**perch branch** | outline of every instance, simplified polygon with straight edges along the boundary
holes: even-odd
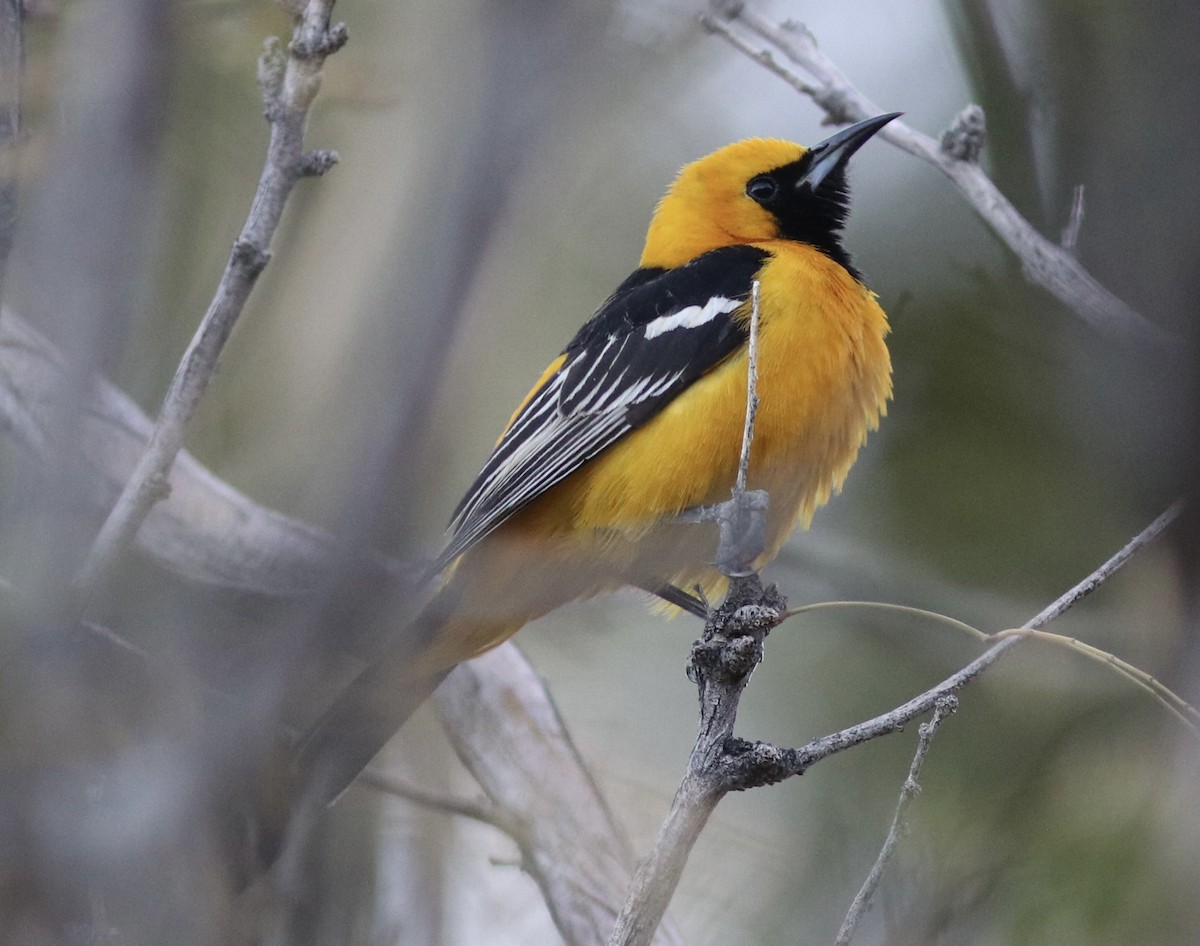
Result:
[[[901,730],[908,722],[928,713],[994,665],[1021,637],[1006,637],[938,685],[884,714],[795,748],[783,748],[732,736],[739,699],[753,668],[761,659],[763,638],[785,615],[783,602],[770,588],[764,593],[754,577],[734,580],[725,603],[706,625],[704,637],[694,645],[688,673],[701,689],[701,729],[683,780],[649,855],[639,868],[625,908],[608,946],[636,946],[649,942],[659,912],[670,902],[689,853],[710,815],[725,793],[772,784],[799,774],[825,758],[875,738]],[[1123,567],[1136,552],[1160,535],[1181,512],[1181,504],[1175,503],[1096,570],[1033,617],[1023,627],[1039,629],[1060,616]]]
[[[723,604],[709,616],[702,638],[693,644],[688,666],[688,676],[697,684],[700,700],[700,720],[697,737],[682,781],[647,858],[639,866],[625,904],[607,946],[643,946],[649,942],[680,880],[688,855],[716,806],[728,791],[738,789],[734,759],[745,752],[756,753],[759,747],[732,736],[740,699],[754,668],[761,662],[765,637],[782,619],[786,603],[773,587],[764,589],[755,573],[745,578],[734,578]]]
[[[986,136],[983,109],[971,104],[959,115],[939,143],[897,119],[881,131],[878,136],[939,169],[953,182],[981,218],[1021,261],[1026,276],[1060,300],[1093,328],[1112,337],[1161,345],[1169,343],[1168,335],[1102,286],[1067,249],[1043,237],[1016,209],[985,173],[978,160]],[[885,111],[861,93],[819,48],[810,30],[790,20],[776,26],[741,0],[713,0],[712,13],[700,17],[704,27],[811,99],[826,112],[828,122],[840,124],[865,119]],[[734,22],[774,47],[785,58],[814,79],[809,83],[779,62],[771,50],[758,47],[731,28]]]
[[[746,492],[747,476],[759,402],[757,365],[760,298],[759,281],[752,283],[747,360],[747,399],[738,470],[730,501],[701,509],[700,518],[714,519],[721,525],[716,558],[718,568],[732,580],[722,606],[707,615],[703,636],[693,644],[687,673],[698,688],[700,700],[700,728],[682,781],[648,858],[638,867],[627,899],[609,939],[609,946],[642,946],[650,942],[676,888],[690,852],[718,802],[733,786],[723,772],[733,748],[733,731],[741,695],[763,654],[763,641],[772,628],[784,619],[786,603],[773,587],[764,589],[751,563],[761,554],[765,539],[766,491]]]
[[[270,131],[266,160],[245,226],[237,238],[216,292],[170,384],[147,448],[93,543],[77,580],[84,593],[103,583],[139,529],[152,507],[169,493],[169,474],[182,446],[187,427],[216,369],[222,351],[258,278],[270,259],[269,247],[294,184],[302,177],[326,171],[337,159],[332,152],[304,153],[303,140],[308,112],[320,86],[324,59],[347,41],[344,25],[328,25],[334,0],[309,0],[296,26],[286,54],[276,39],[268,40],[258,69]]]

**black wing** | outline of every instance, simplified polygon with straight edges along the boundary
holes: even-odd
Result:
[[[708,252],[684,266],[669,270],[640,269],[634,272],[585,324],[564,350],[565,362],[533,395],[514,419],[451,518],[451,538],[437,565],[441,568],[590,459],[656,414],[666,403],[743,344],[747,331],[733,315],[750,296],[751,286],[768,254],[753,246],[732,246]]]

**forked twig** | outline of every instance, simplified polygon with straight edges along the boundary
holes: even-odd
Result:
[[[303,177],[324,174],[337,160],[337,154],[327,151],[303,152],[303,139],[308,112],[320,86],[324,59],[345,44],[347,34],[344,25],[329,26],[334,0],[308,0],[296,25],[286,54],[276,39],[267,41],[258,72],[270,128],[267,156],[247,220],[233,248],[217,290],[171,382],[145,451],[96,537],[78,577],[77,585],[85,594],[103,584],[153,506],[169,494],[169,474],[183,443],[186,429],[216,371],[219,357],[261,272],[270,260],[269,247],[294,184]]]

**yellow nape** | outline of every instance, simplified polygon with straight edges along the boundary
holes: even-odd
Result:
[[[802,145],[779,139],[750,138],[725,146],[684,167],[658,205],[649,227],[639,266],[672,268],[683,265],[702,253],[725,246],[777,239],[779,235],[776,219],[745,193],[746,184],[754,177],[797,161],[807,152]]]

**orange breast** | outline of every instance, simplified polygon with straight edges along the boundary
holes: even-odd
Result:
[[[624,584],[713,583],[717,574],[707,565],[716,550],[713,529],[672,525],[671,520],[688,507],[728,499],[736,475],[745,412],[747,357],[744,350],[713,369],[646,423],[542,496],[464,556],[457,574],[466,585],[493,589],[477,606],[497,610],[496,587],[506,588],[510,601],[498,610],[530,619],[568,600]],[[748,486],[769,491],[768,544],[762,562],[769,560],[798,525],[807,525],[815,509],[840,487],[869,431],[876,427],[891,392],[890,360],[884,341],[888,322],[872,294],[832,260],[811,248],[784,240],[757,244],[774,255],[770,283],[762,288],[759,340],[759,406]]]
[[[760,314],[758,391],[760,402],[751,454],[749,486],[769,490],[773,506],[769,518],[771,555],[799,523],[807,524],[813,512],[841,484],[869,430],[874,429],[891,393],[890,359],[884,341],[887,321],[874,296],[837,264],[811,248],[782,240],[759,245],[774,254],[771,283],[763,287]],[[573,529],[615,529],[638,533],[690,506],[729,498],[740,454],[746,394],[747,357],[744,350],[705,375],[649,422],[619,442],[558,488],[555,507],[570,509]]]

